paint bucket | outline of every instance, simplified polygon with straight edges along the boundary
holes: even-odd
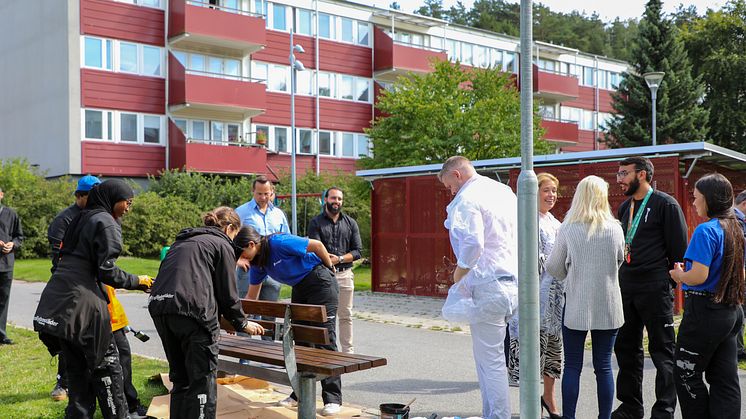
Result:
[[[386,404],[381,404],[379,407],[381,412],[380,417],[382,419],[409,419],[409,407],[408,405],[392,403],[388,403]]]

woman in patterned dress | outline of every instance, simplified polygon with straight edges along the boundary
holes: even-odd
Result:
[[[549,212],[556,203],[559,182],[556,177],[548,173],[538,173],[539,245],[540,303],[541,322],[540,327],[541,368],[543,375],[544,390],[541,400],[542,405],[548,412],[551,418],[560,418],[554,395],[555,381],[561,377],[562,342],[561,338],[562,324],[562,312],[564,305],[564,284],[551,276],[544,268],[544,262],[548,259],[555,241],[556,235],[561,223]],[[510,382],[517,384],[519,376],[519,357],[518,318],[517,313],[510,321],[510,346],[508,366]]]

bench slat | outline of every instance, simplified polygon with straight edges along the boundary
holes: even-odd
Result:
[[[254,361],[273,365],[284,368],[284,361],[281,354],[277,354],[254,352],[247,351],[242,347],[233,347],[221,345],[220,350],[220,354],[226,356]],[[320,364],[314,365],[306,362],[296,364],[300,372],[318,374],[330,376],[345,374],[344,367],[338,366],[333,366]]]
[[[328,345],[330,342],[328,330],[324,327],[311,326],[307,325],[302,325],[293,323],[293,330],[294,340],[297,342],[303,342],[313,344],[319,344]],[[265,320],[250,320],[260,324],[265,328],[265,331],[272,331],[264,333],[267,336],[274,336],[274,329],[278,323]],[[234,328],[228,321],[221,317],[220,323],[221,329],[231,332],[235,332]]]
[[[324,306],[305,304],[286,303],[278,302],[263,301],[242,299],[241,301],[243,309],[246,314],[251,314],[284,318],[287,305],[291,305],[291,318],[296,321],[306,321],[319,323],[323,323],[327,321],[326,309]]]

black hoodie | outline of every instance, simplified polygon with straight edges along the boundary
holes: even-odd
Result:
[[[192,318],[204,327],[217,341],[219,334],[219,315],[224,316],[239,331],[245,326],[246,316],[242,310],[236,286],[236,258],[231,239],[217,227],[198,227],[183,230],[178,234],[176,240],[161,263],[157,277],[152,287],[148,306],[151,316],[180,315]]]

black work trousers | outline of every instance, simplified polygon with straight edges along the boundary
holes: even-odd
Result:
[[[339,286],[336,278],[330,271],[322,265],[318,265],[292,288],[291,303],[325,305],[328,320],[322,325],[328,330],[330,345],[314,345],[314,347],[333,351],[337,351],[336,334],[336,319],[339,295]],[[341,376],[335,376],[321,380],[322,392],[322,399],[325,404],[331,403],[342,404],[341,383]],[[291,396],[296,399],[294,392]]]
[[[113,336],[119,355],[120,364],[122,368],[122,372],[125,396],[129,409],[135,409],[139,404],[138,393],[132,382],[132,372],[131,349],[124,329],[120,329],[113,332]]]
[[[60,340],[66,363],[68,382],[68,403],[65,413],[65,419],[94,418],[97,398],[104,419],[123,419],[129,416],[123,390],[122,370],[113,337],[101,363],[91,371],[88,367],[83,347],[69,341]]]
[[[737,349],[737,355],[741,358],[746,357],[746,347],[744,344],[744,323],[739,332],[736,337]],[[746,316],[746,302],[741,307],[743,315]]]
[[[742,410],[736,353],[736,334],[740,332],[743,321],[743,313],[740,307],[714,303],[709,297],[703,296],[689,295],[686,299],[683,318],[679,330],[675,356],[676,365],[674,377],[683,419],[739,419]],[[709,385],[709,391],[703,380],[703,373]]]
[[[206,328],[193,319],[185,316],[177,315],[153,316],[154,323],[163,345],[165,353],[169,363],[169,377],[173,385],[170,395],[170,418],[198,418],[211,419],[216,417],[218,341],[213,338]]]
[[[13,277],[13,273],[11,270],[6,272],[0,272],[0,341],[4,340],[8,338],[6,329],[7,325],[7,318],[10,301],[11,288]]]
[[[675,335],[673,317],[673,292],[668,279],[663,279],[637,287],[622,287],[623,312],[625,321],[618,334],[614,349],[619,368],[616,385],[617,397],[621,404],[617,411],[630,418],[643,418],[645,414],[642,392],[644,358],[643,343],[643,327],[647,332],[649,341],[648,351],[656,369],[655,388],[656,400],[653,405],[650,417],[654,419],[668,419],[673,418],[676,405],[676,391],[673,378]]]

